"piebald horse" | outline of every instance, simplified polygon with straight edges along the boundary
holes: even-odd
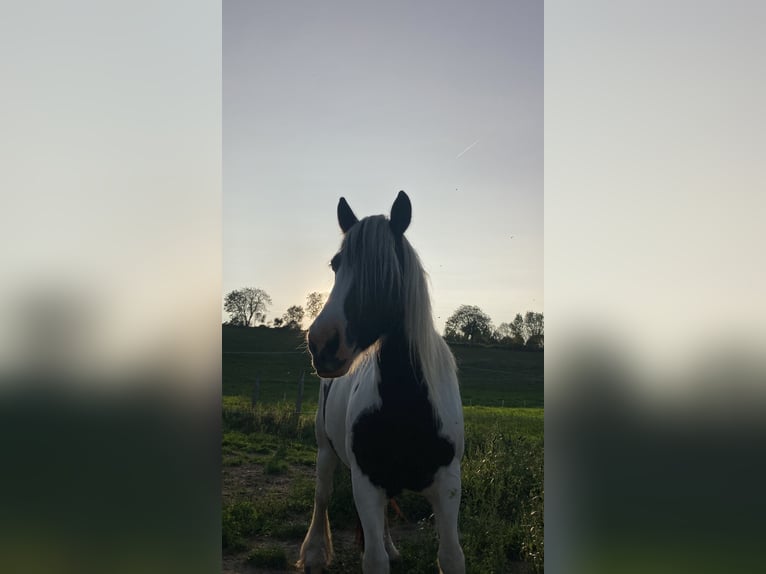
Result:
[[[337,460],[350,467],[354,500],[364,534],[363,573],[389,573],[389,560],[400,557],[387,528],[386,502],[406,489],[422,493],[432,505],[439,539],[438,564],[442,573],[465,573],[465,561],[458,535],[458,514],[461,497],[461,460],[464,449],[464,423],[454,356],[434,327],[426,275],[419,259],[404,234],[411,221],[411,201],[402,190],[392,206],[390,218],[378,214],[358,220],[344,198],[340,199],[336,213],[343,237],[340,249],[330,261],[336,278],[327,302],[308,330],[308,345],[314,367],[321,380],[319,402],[316,419],[317,477],[312,521],[300,551],[299,567],[316,574],[332,561],[333,551],[327,509]]]

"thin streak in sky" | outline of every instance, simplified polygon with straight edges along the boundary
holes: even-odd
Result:
[[[458,154],[455,159],[458,159],[475,146],[479,141],[478,139],[475,141]]]

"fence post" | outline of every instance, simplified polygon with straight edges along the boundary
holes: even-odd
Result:
[[[295,414],[301,414],[302,400],[303,399],[304,381],[305,371],[302,371],[298,384],[298,391],[296,403],[296,407]]]
[[[255,382],[251,398],[251,407],[255,407],[258,401],[259,397],[260,381],[260,377],[256,376]]]

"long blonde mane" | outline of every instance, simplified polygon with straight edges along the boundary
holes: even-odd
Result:
[[[344,260],[348,261],[361,281],[357,286],[362,301],[370,301],[382,296],[398,295],[403,299],[405,331],[408,338],[412,357],[419,362],[434,406],[438,409],[457,386],[455,359],[447,344],[435,329],[428,285],[428,277],[416,252],[406,237],[402,237],[402,263],[400,267],[396,254],[394,238],[389,228],[389,220],[382,215],[367,217],[349,230],[344,242]],[[373,345],[372,352],[377,349],[377,345]]]

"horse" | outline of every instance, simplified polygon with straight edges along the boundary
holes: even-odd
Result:
[[[327,511],[334,472],[340,460],[351,470],[353,496],[364,539],[362,566],[364,574],[390,572],[390,561],[401,557],[390,536],[386,514],[387,501],[406,489],[423,494],[432,506],[439,540],[437,559],[441,573],[464,574],[465,561],[458,534],[458,515],[461,497],[461,461],[464,450],[464,428],[462,406],[454,356],[434,326],[426,274],[418,256],[404,234],[411,221],[412,207],[408,195],[401,190],[392,205],[389,219],[382,214],[358,219],[342,196],[337,207],[338,222],[343,233],[341,247],[329,263],[336,277],[326,304],[308,329],[307,340],[313,366],[321,381],[315,429],[317,445],[315,500],[311,522],[296,565],[307,573],[320,572],[333,558],[332,540]]]

